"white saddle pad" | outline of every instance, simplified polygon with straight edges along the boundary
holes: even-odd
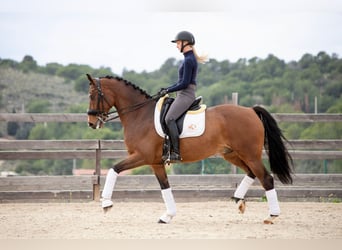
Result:
[[[182,132],[179,137],[182,138],[199,136],[203,134],[205,130],[205,115],[206,105],[202,104],[200,109],[198,110],[192,111],[188,111],[184,119],[183,128]],[[162,129],[162,127],[160,123],[160,113],[163,101],[166,96],[165,97],[158,99],[160,100],[156,103],[154,115],[154,123],[157,134],[162,137],[166,137]]]

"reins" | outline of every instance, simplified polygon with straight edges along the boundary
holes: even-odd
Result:
[[[131,106],[125,107],[119,110],[115,110],[107,113],[108,114],[104,113],[102,114],[105,115],[108,117],[112,114],[113,114],[117,113],[114,117],[109,118],[104,121],[100,118],[101,122],[107,123],[106,122],[119,118],[119,113],[120,111],[122,116],[123,115],[132,112],[141,108],[147,104],[148,103],[155,100],[160,98],[158,94],[157,94],[153,96],[152,97],[152,98],[145,101],[141,103],[136,104]]]
[[[95,110],[88,110],[87,113],[89,115],[95,115],[101,122],[105,123],[115,119],[119,118],[119,112],[123,115],[132,112],[141,108],[147,104],[152,101],[154,101],[160,98],[159,94],[152,95],[151,98],[143,102],[126,107],[123,108],[119,110],[115,110],[107,113],[100,110],[102,104],[102,108],[104,107],[103,102],[105,102],[110,106],[103,92],[102,91],[100,80],[101,79],[97,78],[95,80],[98,93],[97,104],[97,109]],[[112,117],[109,118],[109,116],[115,114],[117,114]],[[104,121],[103,117],[108,117]]]

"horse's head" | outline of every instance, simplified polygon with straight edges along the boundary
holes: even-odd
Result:
[[[100,79],[96,78],[96,79],[92,78],[88,73],[87,76],[90,83],[89,84],[89,108],[87,112],[88,118],[88,124],[91,128],[96,129],[101,128],[105,122],[108,116],[108,113],[111,107],[111,106],[104,94],[102,88]]]

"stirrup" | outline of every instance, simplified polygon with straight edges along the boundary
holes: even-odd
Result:
[[[165,162],[165,161],[170,160],[170,153],[168,153],[163,155],[162,156],[162,161]]]
[[[171,152],[170,157],[170,161],[175,162],[181,162],[182,160],[181,156],[180,154],[175,152]]]
[[[171,162],[170,158],[168,158],[164,161],[163,162],[164,166],[168,166],[172,163]]]
[[[170,165],[171,162],[170,157],[170,151],[166,152],[168,153],[162,155],[162,161],[164,165]]]

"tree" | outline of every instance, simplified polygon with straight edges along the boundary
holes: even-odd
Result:
[[[17,68],[19,64],[19,63],[13,60],[9,59],[1,59],[0,57],[0,67],[4,67]]]
[[[45,72],[48,74],[52,75],[56,75],[56,73],[57,73],[59,69],[63,68],[63,65],[56,63],[49,63],[47,64],[46,64],[45,68]]]
[[[199,65],[197,95],[203,95],[203,102],[209,106],[218,105],[230,100],[233,92],[239,92],[239,104],[244,106],[263,105],[271,112],[288,113],[314,112],[314,97],[318,97],[318,112],[341,113],[342,77],[342,60],[335,54],[330,55],[321,50],[317,55],[305,54],[297,61],[292,61],[287,63],[271,54],[264,59],[254,57],[250,59],[241,58],[235,62],[211,60],[203,65]],[[87,65],[71,64],[66,66],[56,63],[49,63],[42,67],[38,67],[33,57],[26,55],[21,63],[8,59],[0,59],[0,104],[1,112],[7,112],[13,108],[14,99],[22,98],[25,103],[27,112],[49,112],[53,103],[53,108],[63,106],[63,112],[72,113],[84,113],[90,104],[86,101],[82,102],[73,100],[87,99],[83,97],[88,90],[88,82],[84,74],[89,73],[95,77],[114,75],[109,67],[102,67],[95,69]],[[90,130],[85,123],[56,123],[40,124],[26,123],[10,124],[1,127],[0,135],[14,134],[17,139],[123,139],[123,133],[121,123],[107,123],[105,128],[100,130]],[[122,75],[125,79],[134,83],[151,94],[155,94],[162,87],[168,86],[177,81],[178,77],[178,67],[181,61],[168,57],[158,70],[150,72],[145,71],[138,73],[133,70],[124,70]],[[280,125],[285,135],[292,139],[341,138],[342,131],[340,123],[320,123],[316,125],[309,123],[282,123]],[[57,163],[46,161],[31,163],[34,173],[64,173],[68,171],[66,166],[69,162]],[[39,81],[43,81],[50,89],[48,93],[40,93],[41,88],[30,90],[17,94],[17,87],[27,79],[27,75],[17,71],[22,70]],[[205,163],[205,173],[224,173],[229,170],[226,165],[220,162],[211,163],[208,158]],[[195,163],[188,166],[179,166],[179,172],[186,173],[198,173],[202,171],[201,163]],[[66,98],[50,100],[50,97],[59,97],[58,90],[61,84],[65,90],[74,93],[75,89],[80,92]],[[309,171],[310,164],[314,164],[317,172],[321,170],[322,162],[299,162],[308,166],[297,170],[302,172]],[[341,161],[331,161],[329,165],[329,170],[341,172]],[[93,166],[92,162],[84,160],[80,163],[85,167]],[[107,166],[113,164],[113,160],[104,160],[103,164]],[[61,78],[74,85],[62,84]],[[146,172],[150,171],[147,167],[136,172]],[[59,85],[53,85],[54,79],[58,79]],[[73,101],[71,105],[64,106]]]
[[[32,56],[28,55],[25,55],[21,63],[20,62],[19,67],[23,72],[28,73],[30,71],[36,71],[38,67],[37,64],[37,63]]]
[[[81,76],[84,76],[85,74],[93,71],[91,67],[87,65],[69,64],[68,66],[64,67],[58,69],[56,73],[59,76],[64,77],[68,79],[75,80]]]
[[[76,91],[84,93],[88,93],[89,83],[88,79],[84,76],[79,76],[75,81],[74,88]]]
[[[315,62],[315,61],[314,57],[310,54],[307,53],[303,55],[301,59],[300,59],[298,63],[300,67],[300,68],[304,69],[308,67]]]

